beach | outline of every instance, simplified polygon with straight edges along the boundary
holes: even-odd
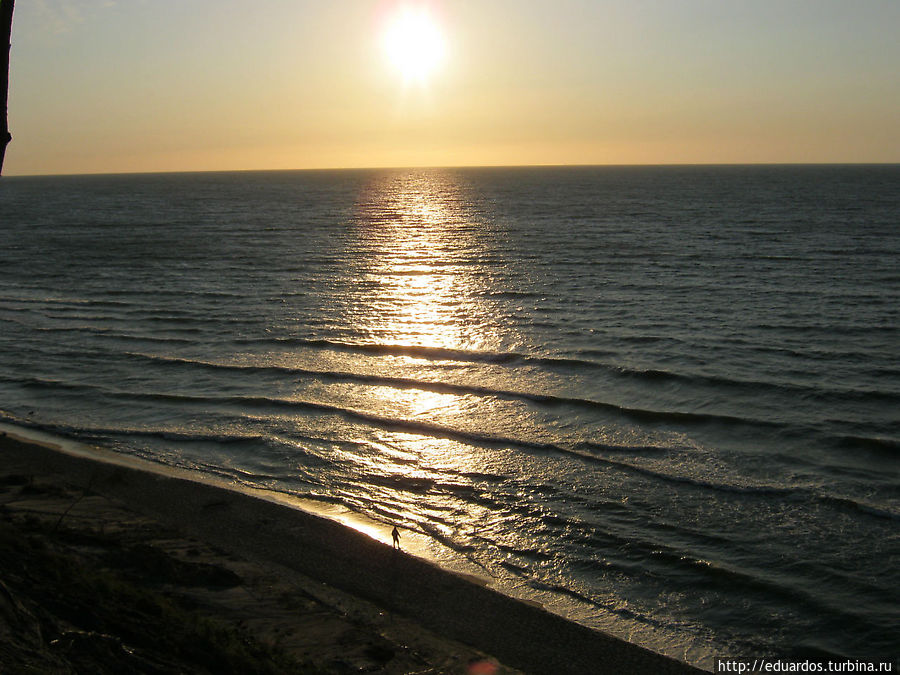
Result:
[[[72,664],[106,673],[125,666],[136,672],[176,672],[199,667],[167,644],[135,646],[126,618],[139,608],[118,608],[122,621],[106,618],[101,631],[92,624],[107,598],[89,597],[90,610],[73,611],[81,585],[75,583],[61,592],[74,595],[71,603],[41,597],[41,565],[31,563],[27,570],[15,555],[33,548],[75,561],[75,565],[121,577],[211,617],[239,643],[253,646],[235,657],[265,672],[506,673],[677,673],[700,672],[686,665],[565,620],[533,605],[507,598],[475,580],[456,575],[328,519],[256,496],[119,460],[100,449],[80,456],[7,433],[0,440],[2,451],[3,592],[2,659],[11,672],[72,672]],[[220,638],[209,649],[215,655]]]

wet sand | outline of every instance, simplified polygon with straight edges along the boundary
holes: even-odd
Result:
[[[271,645],[316,672],[465,673],[475,664],[498,673],[690,673],[702,671],[568,621],[535,606],[511,599],[471,579],[447,571],[329,519],[255,496],[169,473],[104,461],[104,450],[96,456],[76,456],[55,448],[6,436],[0,437],[3,517],[10,521],[44,518],[40,536],[50,539],[60,532],[81,529],[99,532],[125,550],[160,551],[176,563],[221,569],[229,584],[181,584],[163,579],[164,592],[186,598],[194,606],[232,624],[264,645]],[[0,635],[11,630],[0,611]],[[15,530],[12,536],[38,536]]]

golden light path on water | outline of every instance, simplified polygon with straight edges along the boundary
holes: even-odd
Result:
[[[488,325],[491,312],[479,294],[484,282],[478,278],[483,272],[478,262],[482,242],[478,241],[478,225],[465,211],[466,198],[450,175],[429,173],[398,174],[369,187],[360,206],[361,237],[363,249],[362,283],[373,292],[365,298],[365,306],[355,327],[370,336],[374,342],[387,345],[460,351],[492,351],[501,348]]]
[[[489,348],[490,338],[479,331],[478,319],[483,313],[477,305],[477,283],[473,277],[471,255],[477,248],[473,230],[475,226],[460,209],[465,197],[459,194],[459,187],[443,174],[403,174],[381,181],[367,190],[361,216],[370,220],[360,234],[365,238],[364,281],[376,289],[362,327],[384,344],[464,350]]]
[[[365,192],[362,202],[360,236],[365,249],[362,278],[366,287],[374,289],[358,327],[380,344],[456,351],[497,349],[496,340],[486,328],[489,311],[479,300],[478,266],[473,259],[479,249],[477,224],[464,208],[466,198],[450,174],[430,172],[403,173],[380,179]],[[445,469],[457,475],[484,469],[480,451],[458,441],[426,434],[392,432],[384,439],[387,451],[361,458],[374,471],[386,471],[408,483],[432,480],[434,470]],[[444,428],[466,428],[466,417],[476,405],[482,415],[491,401],[463,395],[431,391],[426,388],[379,386],[366,389],[373,399],[366,405],[384,417],[434,424]],[[475,522],[489,517],[485,508],[446,496],[429,495],[427,502],[411,500],[387,488],[380,497],[398,507],[396,516],[409,523],[438,530],[447,537],[471,529]],[[399,357],[403,378],[417,381],[435,381],[432,361],[410,355]],[[435,510],[455,513],[454,526],[443,525],[447,518],[434,518]]]

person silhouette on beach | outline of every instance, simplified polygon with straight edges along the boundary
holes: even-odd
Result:
[[[400,534],[396,526],[394,526],[391,533],[392,539],[392,546],[399,550],[400,548]]]

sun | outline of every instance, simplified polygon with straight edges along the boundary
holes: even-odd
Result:
[[[445,45],[443,35],[438,24],[425,5],[405,5],[397,8],[387,20],[383,35],[383,46],[389,61],[398,71],[407,83],[424,84],[443,62],[445,54]]]

